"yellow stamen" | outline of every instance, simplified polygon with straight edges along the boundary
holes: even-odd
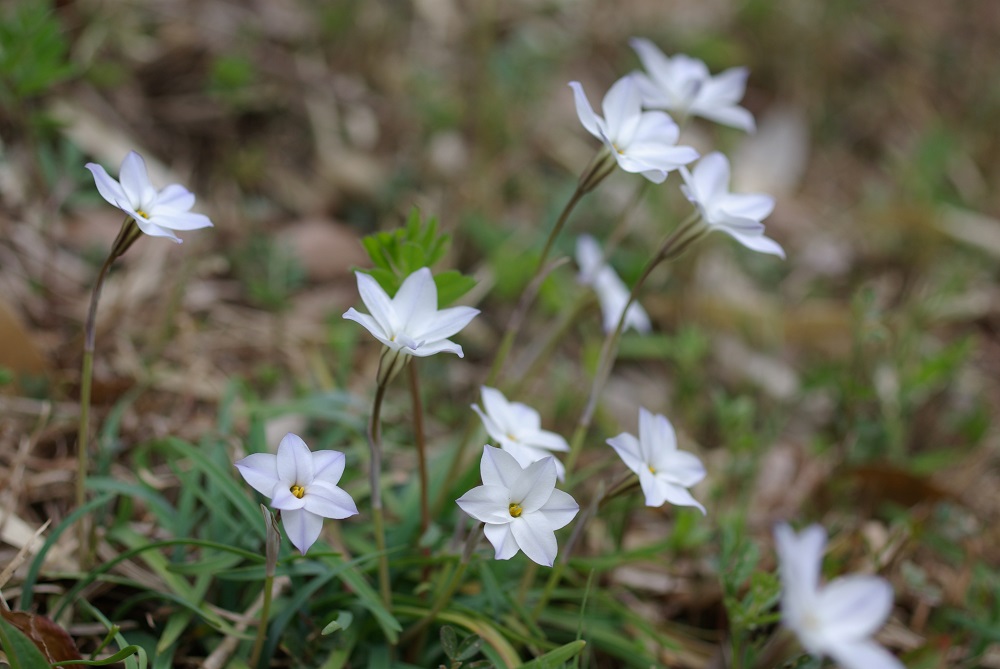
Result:
[[[296,484],[290,487],[290,491],[295,497],[300,499],[304,497],[305,493],[305,487]]]
[[[649,464],[648,469],[650,473],[655,475],[656,474],[656,470],[651,464],[650,466]]]
[[[145,219],[149,219],[149,214],[140,209],[137,209],[136,212],[138,215]]]
[[[522,508],[519,504],[515,503],[509,503],[509,512],[512,517],[517,518],[522,515]]]

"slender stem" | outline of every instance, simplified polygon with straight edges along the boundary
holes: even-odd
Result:
[[[381,462],[382,454],[380,413],[387,386],[387,381],[378,385],[373,403],[372,411],[367,431],[367,437],[371,454],[370,471],[370,478],[372,513],[376,547],[379,553],[379,566],[378,573],[379,587],[383,603],[387,608],[391,606],[391,592],[389,578],[388,556],[386,552],[386,547],[381,490]]]
[[[267,625],[273,593],[275,571],[280,543],[280,535],[275,517],[267,507],[261,503],[260,507],[265,523],[265,574],[263,600],[259,615],[259,621],[254,644],[251,655],[250,666],[257,667],[267,632]]]
[[[409,367],[409,382],[413,411],[413,421],[417,454],[420,486],[421,536],[428,530],[430,523],[430,517],[428,500],[429,488],[427,468],[425,436],[424,431],[422,402],[419,387],[419,381],[416,364],[412,361]]]
[[[581,199],[587,193],[582,183],[578,183],[577,187],[564,207],[558,218],[547,239],[535,271],[535,277],[541,272],[545,265],[552,247],[556,239],[567,221],[570,214]]]
[[[272,572],[266,575],[264,582],[263,602],[261,607],[258,626],[249,664],[250,667],[257,667],[267,634],[267,625],[272,598],[274,578],[274,573]]]
[[[629,297],[620,315],[616,328],[605,337],[587,404],[579,420],[570,443],[570,451],[566,463],[566,471],[570,472],[575,464],[590,426],[598,401],[617,354],[617,345],[623,332],[628,310],[635,301],[641,289],[652,272],[660,263],[677,257],[705,233],[704,228],[700,227],[700,215],[696,211],[678,227],[661,245],[658,251],[647,264],[630,292]]]

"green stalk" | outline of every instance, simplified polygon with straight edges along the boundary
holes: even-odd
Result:
[[[386,547],[381,490],[381,462],[382,454],[380,413],[388,382],[384,381],[378,385],[373,403],[372,412],[368,426],[367,435],[371,455],[370,472],[370,478],[372,513],[376,546],[379,553],[379,564],[378,573],[379,587],[383,604],[391,610],[391,591],[390,587],[388,558]]]
[[[420,488],[421,536],[428,530],[430,523],[430,516],[428,500],[429,488],[426,455],[426,449],[423,420],[423,410],[419,387],[419,381],[415,363],[411,362],[409,366],[409,384],[412,402],[415,439],[418,461]]]
[[[263,600],[259,616],[259,622],[249,665],[257,668],[262,649],[267,635],[267,625],[272,598],[274,579],[281,534],[278,530],[276,519],[263,503],[260,507],[265,521],[266,536],[265,551],[265,574]]]

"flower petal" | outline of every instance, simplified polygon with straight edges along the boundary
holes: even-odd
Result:
[[[692,108],[692,112],[707,119],[720,124],[743,130],[749,133],[754,133],[756,128],[754,118],[751,112],[744,108],[739,106],[721,107],[711,107],[707,105],[699,104]]]
[[[652,79],[661,81],[668,79],[671,68],[671,61],[654,43],[645,38],[633,38],[628,41],[636,53],[643,67]]]
[[[181,231],[201,229],[214,226],[211,220],[205,215],[172,209],[162,209],[158,207],[155,212],[149,219],[149,221],[161,227]]]
[[[120,209],[130,214],[137,225],[144,234],[153,237],[161,237],[170,239],[176,243],[182,243],[182,240],[175,235],[171,230],[164,228],[134,212],[123,206],[119,206]]]
[[[96,186],[101,196],[109,203],[119,208],[119,203],[126,203],[128,198],[121,186],[117,181],[112,178],[102,166],[94,163],[88,163],[84,166],[92,173]]]
[[[767,194],[754,194],[727,194],[719,203],[719,209],[729,215],[735,217],[749,219],[759,222],[771,214],[774,208],[775,199]]]
[[[596,116],[579,82],[573,81],[568,84],[574,92],[575,105],[578,117],[585,129],[596,138],[603,139],[600,126],[603,125],[600,118]]]
[[[323,517],[334,519],[343,519],[357,514],[358,510],[353,498],[345,491],[339,487],[323,481],[315,481],[307,487],[304,499],[304,509]]]
[[[485,485],[473,488],[455,501],[463,511],[474,518],[485,523],[500,524],[510,523],[513,519],[509,510],[510,500],[509,491],[505,486]]]
[[[730,181],[730,169],[729,162],[725,155],[719,152],[712,152],[702,158],[694,168],[692,180],[698,201],[709,209],[718,201],[727,195]]]
[[[560,434],[550,431],[538,429],[530,433],[521,436],[521,441],[526,445],[547,450],[561,452],[565,452],[570,450],[567,440]]]
[[[848,643],[844,642],[827,649],[828,654],[840,665],[841,669],[905,669],[905,665],[897,658],[874,641],[867,640]]]
[[[783,259],[786,257],[784,250],[777,242],[761,234],[748,234],[740,232],[729,227],[719,226],[712,226],[716,229],[730,236],[747,248],[758,252],[777,256]]]
[[[665,487],[664,483],[649,470],[648,466],[644,466],[637,472],[642,490],[645,497],[645,505],[652,507],[661,507],[666,501]]]
[[[185,211],[190,210],[195,202],[195,195],[182,185],[178,184],[170,184],[161,190],[158,195],[156,201],[157,207],[163,206]]]
[[[234,463],[244,479],[250,486],[263,495],[270,497],[275,484],[279,481],[277,470],[277,459],[275,455],[267,453],[254,453]]]
[[[280,442],[277,451],[277,468],[280,479],[285,482],[306,486],[314,480],[314,471],[312,454],[303,440],[293,433],[287,433]]]
[[[893,603],[893,595],[892,588],[886,580],[877,576],[853,575],[835,579],[820,590],[816,603],[814,614],[820,619],[823,631],[834,645],[844,642],[863,639],[872,635],[884,624],[891,611]]]
[[[705,515],[707,515],[706,508],[697,501],[685,487],[664,481],[659,478],[659,490],[662,494],[665,500],[676,506],[692,506],[698,508]]]
[[[510,524],[490,524],[488,523],[484,525],[484,532],[487,538],[493,546],[495,550],[495,559],[500,560],[508,560],[518,553],[520,549],[516,540],[511,532]]]
[[[511,532],[521,550],[532,560],[538,564],[551,567],[557,554],[558,548],[554,533],[545,515],[538,512],[533,513],[526,513],[513,521],[510,525]]]
[[[544,515],[548,522],[552,530],[557,530],[567,525],[575,517],[579,510],[579,506],[570,494],[554,488],[549,498],[543,506],[539,508],[538,512]]]
[[[641,108],[641,96],[634,77],[630,75],[626,75],[618,80],[610,87],[602,101],[602,110],[607,130],[607,136],[620,151],[630,146],[643,115]]]
[[[488,413],[483,411],[478,405],[474,404],[470,406],[479,416],[483,425],[486,430],[489,437],[494,440],[499,442],[504,437],[504,433],[500,427]]]
[[[774,527],[775,546],[778,556],[782,587],[782,615],[785,622],[789,627],[796,628],[806,612],[813,610],[819,583],[819,576],[826,539],[825,529],[819,525],[811,525],[797,535],[787,523],[781,523]]]
[[[283,523],[291,543],[304,555],[307,551],[317,540],[322,529],[323,517],[302,509],[293,511],[283,511],[281,515]]]
[[[406,350],[408,353],[416,357],[428,357],[440,353],[452,353],[456,355],[460,358],[464,358],[464,352],[461,346],[447,339],[425,343],[421,343],[414,348]]]
[[[704,465],[698,457],[691,453],[677,450],[665,452],[657,459],[653,466],[658,476],[662,477],[667,482],[685,487],[691,487],[704,479],[706,472]]]
[[[485,445],[481,463],[481,475],[484,484],[488,486],[501,486],[509,491],[524,474],[524,469],[511,454],[507,453],[500,449]]]
[[[648,465],[645,462],[642,456],[639,441],[634,435],[624,432],[615,437],[607,439],[607,443],[617,452],[619,456],[630,470],[638,474],[641,469],[648,469]]]
[[[339,482],[343,474],[346,463],[346,458],[344,454],[340,452],[331,450],[321,450],[312,453],[314,473],[314,481],[323,481],[331,485],[336,486]]]
[[[521,505],[525,514],[537,511],[549,498],[555,486],[557,476],[554,457],[547,457],[533,463],[523,470],[523,474],[518,478],[510,488],[510,500]]]
[[[584,234],[579,236],[576,243],[576,261],[580,269],[578,277],[579,284],[592,285],[598,272],[605,263],[604,254],[599,244],[592,236]]]
[[[375,318],[367,314],[360,313],[352,307],[341,316],[345,319],[355,321],[367,330],[378,340],[387,347],[398,349],[400,345],[390,340],[382,325],[377,322]]]
[[[418,340],[429,339],[420,334],[431,327],[437,313],[437,290],[431,270],[424,266],[406,277],[396,294],[392,299],[392,307],[398,319],[399,326],[406,332]],[[445,339],[457,330],[444,335],[432,339]]]
[[[138,208],[151,207],[156,201],[156,192],[149,180],[144,160],[136,151],[130,151],[123,160],[119,172],[119,181],[132,206]]]
[[[271,498],[271,506],[277,509],[284,510],[297,510],[303,508],[305,505],[304,497],[301,498],[291,493],[289,485],[283,481],[279,481],[272,489],[270,494]]]
[[[445,340],[462,330],[480,311],[474,308],[465,306],[457,306],[419,316],[420,327],[410,325],[406,326],[408,332],[416,339],[430,344],[440,340]],[[412,318],[419,318],[415,314]]]
[[[399,321],[395,312],[395,307],[387,294],[373,277],[362,272],[356,272],[359,293],[363,302],[378,325],[386,339],[390,339],[395,334],[399,326]],[[347,313],[343,317],[348,318]]]

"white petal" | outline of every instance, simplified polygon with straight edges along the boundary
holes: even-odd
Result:
[[[277,460],[275,455],[267,453],[254,453],[236,462],[235,466],[248,484],[258,492],[269,497],[275,485],[279,480],[277,470]]]
[[[538,511],[544,515],[553,531],[560,529],[568,524],[575,517],[579,510],[579,506],[569,494],[556,488],[552,493],[549,499]]]
[[[536,511],[548,500],[555,486],[557,476],[554,458],[547,457],[528,466],[510,488],[510,501],[519,503],[526,514]]]
[[[893,603],[893,594],[891,586],[885,579],[875,576],[853,575],[837,578],[822,588],[817,599],[815,615],[819,618],[824,634],[832,641],[836,642],[862,639],[873,635],[885,622],[891,611]]]
[[[712,152],[701,159],[695,167],[693,173],[693,182],[698,199],[704,206],[709,207],[728,194],[730,178],[730,169],[729,162],[725,155],[719,152]]]
[[[828,654],[833,657],[842,669],[905,669],[905,665],[898,659],[874,641],[868,640],[849,643],[843,643],[827,649]]]
[[[642,117],[641,106],[641,96],[634,78],[630,75],[626,75],[615,82],[606,93],[602,103],[602,108],[609,138],[621,149],[631,144],[634,135]]]
[[[786,256],[784,250],[778,243],[762,234],[745,234],[731,228],[718,225],[715,229],[725,233],[738,241],[742,245],[751,250],[780,257],[784,259]]]
[[[736,105],[744,95],[749,74],[748,67],[735,67],[726,70],[706,80],[700,89],[696,106],[700,106],[721,108]]]
[[[407,276],[392,300],[392,306],[402,330],[419,340],[431,339],[421,334],[433,328],[437,311],[437,290],[430,268],[423,267]],[[458,331],[456,330],[432,339],[443,339]]]
[[[654,465],[657,474],[669,482],[689,488],[705,478],[706,472],[703,464],[698,457],[691,453],[683,451],[669,451],[660,456]]]
[[[358,509],[353,499],[345,490],[324,481],[314,481],[308,488],[304,497],[304,509],[323,517],[334,519],[342,519],[358,514]]]
[[[672,427],[666,417],[658,414],[653,414],[643,407],[640,407],[639,418],[639,436],[640,454],[644,463],[655,466],[657,456],[664,451],[676,451],[676,436]]]
[[[214,226],[207,216],[200,214],[169,209],[164,210],[157,208],[154,214],[150,216],[149,221],[161,227],[173,230],[178,230],[183,231],[201,229]]]
[[[551,567],[557,554],[558,547],[553,530],[544,514],[537,512],[533,513],[526,513],[510,524],[511,531],[521,550],[532,560],[538,564]]]
[[[508,560],[519,552],[519,547],[510,529],[510,524],[484,524],[484,532],[487,538],[493,546],[495,550],[495,559],[500,560]]]
[[[414,328],[407,325],[407,330],[415,339],[430,343],[440,340],[444,340],[454,335],[464,328],[480,311],[474,308],[465,306],[458,306],[437,311],[422,318],[420,328]]]
[[[691,494],[685,487],[666,482],[659,480],[659,488],[665,500],[676,506],[692,506],[698,508],[702,513],[707,515],[705,509]]]
[[[634,134],[628,146],[627,153],[633,154],[644,146],[665,148],[674,146],[679,138],[679,127],[667,113],[660,111],[649,111],[641,114]]]
[[[489,446],[484,446],[484,451],[481,461],[481,475],[484,484],[490,486],[501,486],[509,491],[524,474],[523,468],[512,455],[500,449]]]
[[[819,583],[819,576],[826,539],[826,533],[822,526],[812,525],[797,535],[787,523],[780,523],[774,527],[775,546],[778,556],[782,587],[782,615],[788,627],[797,628],[805,613],[813,609]]]
[[[506,438],[499,425],[494,421],[488,413],[483,411],[478,405],[473,404],[471,407],[479,416],[490,438],[496,441]]]
[[[373,277],[361,272],[356,272],[359,293],[363,302],[378,325],[385,337],[390,339],[395,334],[399,326],[399,320],[395,312],[394,306],[387,294]],[[348,317],[346,312],[344,318]]]
[[[604,264],[604,255],[598,243],[592,236],[583,234],[578,237],[576,243],[576,260],[580,270],[578,281],[585,285],[591,285],[595,279],[598,272]]]
[[[541,424],[540,414],[533,408],[521,402],[511,402],[509,405],[509,413],[514,434],[518,436],[519,439],[523,439],[524,435],[539,431]]]
[[[629,469],[638,474],[640,469],[649,468],[642,458],[642,453],[639,448],[639,440],[627,432],[623,432],[616,437],[611,437],[607,443],[618,455]]]
[[[279,481],[273,488],[270,494],[271,498],[271,506],[277,509],[286,510],[295,510],[302,509],[305,505],[304,497],[300,498],[291,493],[289,485],[285,482]]]
[[[731,216],[750,219],[758,222],[770,215],[773,210],[775,202],[774,198],[765,194],[729,194],[718,203],[720,210]]]
[[[698,104],[697,108],[693,108],[692,112],[714,122],[746,131],[746,132],[751,133],[755,132],[756,127],[753,115],[747,110],[740,106],[722,107],[703,107]]]
[[[460,358],[464,357],[464,352],[461,346],[447,339],[426,343],[422,343],[415,348],[406,352],[416,357],[428,357],[440,353],[452,353],[456,355]]]
[[[671,67],[670,59],[650,40],[643,38],[632,38],[629,43],[635,51],[642,65],[652,78],[658,80],[666,79],[669,75]]]
[[[279,478],[284,481],[304,486],[312,482],[314,478],[314,471],[312,454],[303,440],[293,433],[287,433],[280,442],[277,451],[277,467]]]
[[[637,472],[639,477],[640,485],[645,497],[645,505],[652,507],[661,507],[666,501],[665,486],[647,467],[643,467]]]
[[[481,396],[484,408],[487,414],[493,421],[498,431],[508,432],[514,425],[510,410],[510,404],[502,392],[497,389],[485,386],[481,386]]]
[[[455,501],[463,511],[474,518],[485,523],[502,524],[511,522],[513,518],[510,514],[510,498],[508,489],[502,486],[484,485],[472,489]]]
[[[126,206],[118,207],[129,214],[143,233],[152,237],[161,237],[170,239],[176,243],[183,243],[171,230],[159,226],[152,222],[144,218],[137,213],[131,210]]]
[[[388,335],[383,328],[372,316],[358,312],[352,307],[341,316],[345,319],[354,321],[360,324],[371,334],[382,343],[390,348],[399,349],[399,344],[390,340]]]
[[[282,520],[290,541],[299,551],[304,556],[307,551],[315,542],[318,538],[322,528],[323,518],[304,509],[295,511],[282,511]]]
[[[331,485],[336,486],[339,482],[343,474],[346,463],[346,458],[344,454],[340,452],[331,450],[320,450],[312,453],[314,476],[314,481],[323,481]]]
[[[132,206],[138,208],[151,206],[156,200],[156,192],[149,180],[145,163],[142,157],[132,150],[123,160],[119,173],[119,181]]]
[[[119,203],[126,204],[128,199],[127,196],[119,183],[110,176],[102,166],[94,163],[87,163],[85,166],[92,174],[94,178],[96,187],[103,198],[108,202],[116,207],[120,206]]]
[[[522,442],[526,445],[547,450],[561,452],[565,452],[570,450],[567,440],[562,436],[554,432],[543,430],[537,430],[521,437]]]
[[[579,82],[573,81],[568,84],[573,91],[576,109],[579,119],[587,131],[594,136],[600,139],[602,138],[599,119],[594,112]]]
[[[158,207],[163,206],[169,207],[184,211],[190,210],[195,202],[195,196],[183,186],[179,184],[170,184],[160,191],[157,197],[156,203]]]

